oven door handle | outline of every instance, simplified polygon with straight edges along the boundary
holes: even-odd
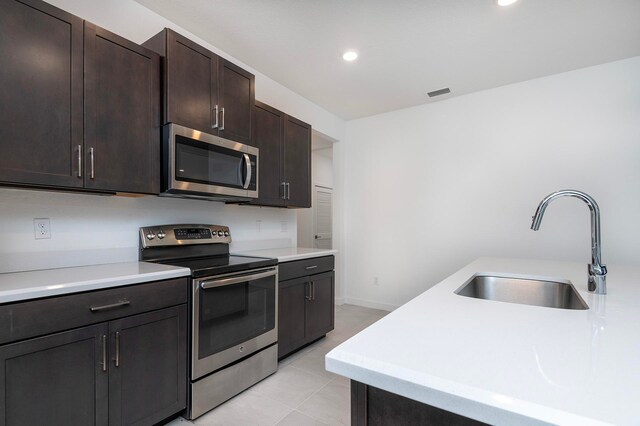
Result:
[[[200,288],[204,290],[212,288],[244,282],[268,277],[276,275],[277,271],[276,269],[272,269],[267,271],[249,275],[244,275],[233,277],[204,281],[200,284]]]

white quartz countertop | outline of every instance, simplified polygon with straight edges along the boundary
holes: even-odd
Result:
[[[255,250],[250,251],[234,252],[235,255],[275,258],[280,262],[283,262],[323,256],[333,255],[337,253],[337,250],[329,249],[303,248],[301,247],[290,247],[286,248],[279,248]]]
[[[608,265],[607,295],[595,295],[587,291],[587,263],[576,263],[511,259],[481,258],[468,265],[331,351],[326,357],[326,370],[412,399],[491,424],[632,425],[640,425],[640,267]],[[453,294],[457,289],[476,273],[509,276],[570,280],[588,305],[589,310],[566,310],[477,299]]]
[[[184,268],[145,262],[128,262],[126,263],[105,264],[97,265],[32,271],[0,274],[0,303],[14,302],[18,301],[107,288],[167,279],[189,276],[191,272],[188,268]]]

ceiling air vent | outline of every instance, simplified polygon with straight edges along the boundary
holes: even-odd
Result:
[[[450,93],[451,92],[449,88],[444,88],[442,89],[441,89],[429,92],[426,94],[430,97],[434,97]]]

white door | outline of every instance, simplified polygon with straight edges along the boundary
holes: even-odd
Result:
[[[332,249],[332,189],[326,188],[319,186],[314,186],[314,196],[315,200],[314,207],[314,247],[322,249]]]

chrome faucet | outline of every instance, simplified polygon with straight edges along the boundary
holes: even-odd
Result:
[[[592,258],[591,263],[588,267],[589,278],[588,285],[588,290],[597,294],[606,294],[606,278],[607,270],[606,266],[602,264],[601,255],[600,220],[600,213],[598,205],[594,199],[584,192],[573,190],[562,190],[550,194],[541,201],[532,219],[531,229],[535,231],[539,230],[542,218],[549,203],[558,198],[566,196],[573,197],[580,199],[588,205],[591,215],[591,248]]]

